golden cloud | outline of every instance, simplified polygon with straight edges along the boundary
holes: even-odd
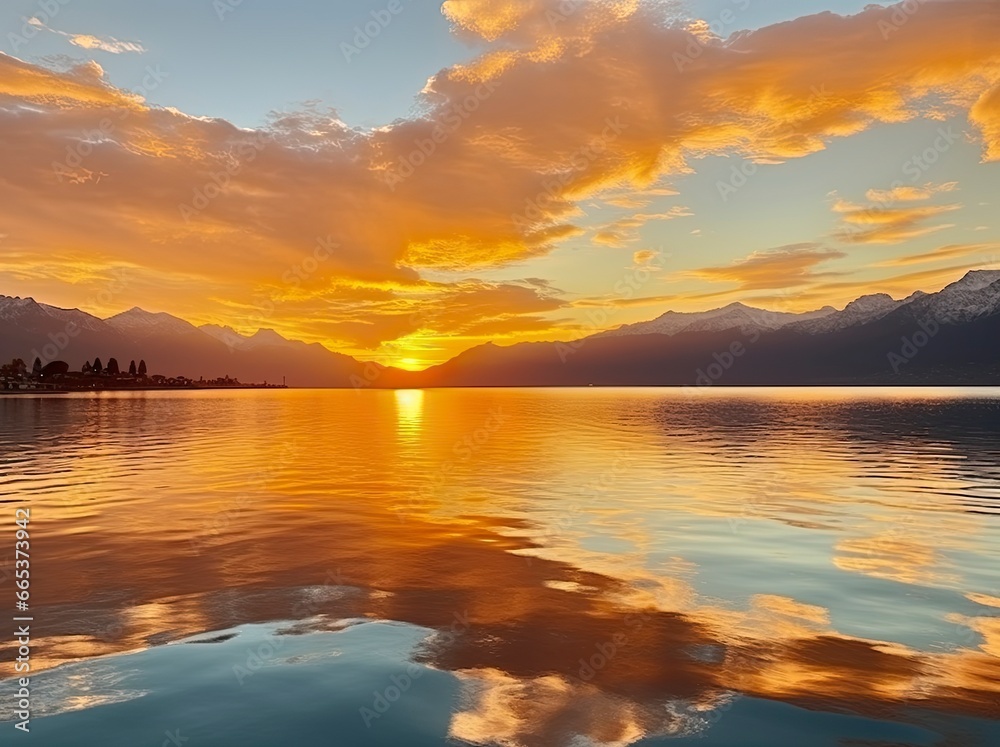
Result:
[[[120,41],[112,37],[99,37],[87,34],[76,34],[59,31],[48,26],[40,19],[36,17],[28,18],[27,23],[39,29],[67,38],[71,44],[90,50],[98,50],[116,54],[129,52],[138,53],[145,53],[145,49],[139,42]]]
[[[141,98],[111,86],[94,62],[61,73],[0,54],[0,156],[6,172],[0,187],[9,250],[40,258],[71,245],[105,268],[140,261],[144,273],[196,277],[189,299],[157,292],[121,300],[220,316],[225,308],[203,309],[206,295],[250,306],[264,288],[325,318],[344,282],[414,284],[431,270],[467,274],[544,255],[570,236],[581,235],[579,201],[609,195],[630,210],[672,175],[689,173],[705,155],[739,155],[759,161],[781,161],[822,150],[827,142],[884,123],[965,111],[980,129],[989,158],[1000,145],[996,116],[1000,75],[1000,5],[979,0],[925,3],[888,42],[878,27],[894,10],[873,6],[849,18],[827,13],[735,35],[726,41],[675,26],[661,4],[630,1],[585,4],[557,24],[549,14],[555,0],[449,0],[443,10],[459,28],[499,42],[471,64],[440,72],[423,92],[427,115],[366,132],[349,129],[331,113],[309,111],[286,114],[259,131],[147,106]],[[805,282],[815,264],[836,255],[815,249],[803,256],[760,258],[729,268],[708,268],[702,277],[762,288]],[[907,212],[871,224],[866,240],[899,240],[926,230],[917,224],[932,214]],[[325,240],[337,245],[311,272],[317,245]],[[337,323],[367,325],[363,304]],[[386,336],[406,331],[385,323]],[[482,318],[481,325],[518,326]]]
[[[824,248],[817,244],[796,244],[765,252],[758,252],[727,266],[700,268],[689,273],[694,277],[715,282],[726,282],[737,283],[742,291],[785,288],[805,285],[835,273],[819,273],[814,270],[817,266],[830,260],[846,257],[844,252]]]
[[[640,0],[603,0],[597,3],[590,0],[446,0],[441,7],[442,14],[449,18],[459,32],[490,41],[504,39],[523,42],[544,40],[559,36],[576,35],[587,35],[600,28],[629,18],[640,9]]]
[[[981,129],[986,146],[983,160],[990,161],[1000,160],[1000,82],[991,89],[984,92],[972,108],[970,114],[970,120]]]
[[[898,202],[922,201],[931,199],[937,193],[954,191],[958,187],[958,182],[951,182],[939,185],[927,184],[923,186],[900,186],[887,190],[871,189],[866,193],[866,197],[870,202],[886,204],[892,204]]]
[[[837,231],[835,235],[839,240],[848,243],[883,244],[894,244],[953,227],[954,223],[929,226],[920,225],[925,221],[936,216],[961,209],[961,205],[956,204],[933,206],[891,208],[877,207],[867,207],[840,200],[835,203],[833,210],[841,214],[844,227]]]
[[[877,263],[875,267],[896,267],[930,263],[954,259],[974,257],[978,255],[983,264],[994,264],[1000,256],[1000,243],[976,243],[974,244],[955,244],[941,247],[933,251],[911,255],[907,255],[890,259]]]

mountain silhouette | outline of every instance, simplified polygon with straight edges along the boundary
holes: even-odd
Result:
[[[975,270],[935,294],[918,292],[898,301],[885,294],[863,296],[839,311],[831,307],[801,314],[760,310],[738,303],[703,313],[666,312],[655,319],[602,332],[580,340],[500,346],[490,343],[475,347],[442,364],[417,373],[364,362],[317,344],[289,340],[267,328],[248,336],[227,327],[208,325],[197,327],[172,315],[134,308],[105,320],[75,309],[61,309],[26,298],[0,297],[0,360],[64,360],[75,371],[93,357],[146,360],[151,373],[211,378],[228,375],[246,382],[280,382],[284,376],[290,386],[377,388],[466,386],[693,386],[912,385],[1000,385],[1000,271]]]

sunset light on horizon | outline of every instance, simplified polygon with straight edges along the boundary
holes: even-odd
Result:
[[[747,0],[657,1],[457,0],[334,8],[305,0],[283,5],[181,2],[150,10],[123,2],[63,4],[48,18],[33,1],[19,0],[6,7],[7,48],[0,56],[0,260],[0,282],[6,293],[107,317],[135,306],[251,334],[262,328],[363,359],[417,370],[484,343],[571,340],[673,311],[701,311],[739,301],[770,310],[801,312],[844,305],[865,293],[935,292],[972,269],[1000,266],[997,177],[1000,152],[1000,18],[992,1],[934,2],[884,8],[846,0],[798,3],[794,19]],[[260,52],[289,29],[318,40],[319,26],[341,30],[294,61]],[[427,35],[427,45],[412,44],[413,28]],[[205,48],[188,42],[212,34]]]

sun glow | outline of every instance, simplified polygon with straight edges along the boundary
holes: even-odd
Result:
[[[394,392],[397,416],[397,428],[401,433],[418,434],[421,427],[423,411],[424,390],[411,389],[409,390],[398,390]]]
[[[409,357],[400,359],[398,366],[406,370],[416,371],[426,367],[427,363],[417,358]]]

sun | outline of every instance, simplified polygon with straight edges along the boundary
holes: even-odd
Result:
[[[400,359],[399,366],[404,369],[413,371],[420,370],[425,367],[425,362],[419,359],[410,357]]]

